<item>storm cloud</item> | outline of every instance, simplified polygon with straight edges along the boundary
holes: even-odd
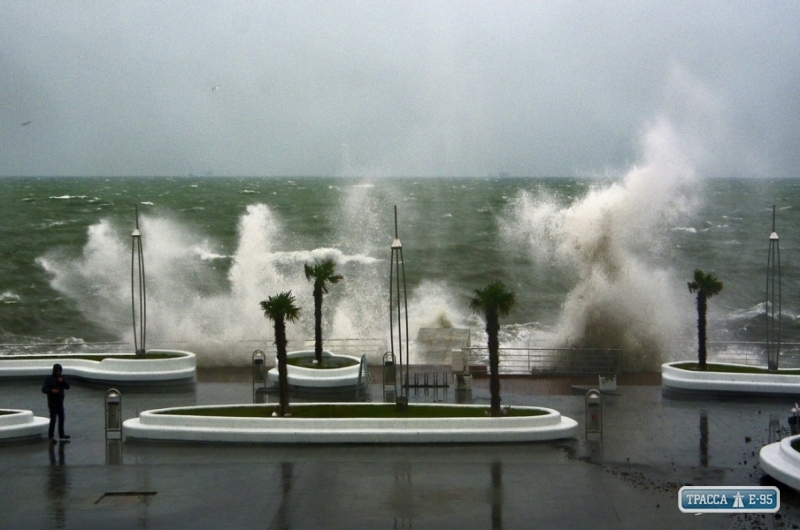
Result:
[[[240,175],[483,176],[504,173],[520,176],[594,175],[626,166],[639,158],[642,133],[652,123],[665,118],[698,150],[699,169],[712,176],[797,177],[800,159],[800,3],[726,1],[664,2],[631,1],[597,2],[421,2],[345,1],[307,2],[56,2],[1,0],[0,13],[0,176],[55,175]]]

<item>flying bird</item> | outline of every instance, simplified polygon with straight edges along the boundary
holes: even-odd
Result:
[[[22,123],[21,122],[21,126],[27,126],[33,123],[32,122],[31,120],[27,121],[26,121]]]
[[[217,90],[219,88],[216,84],[214,87],[213,85],[211,89],[212,91],[212,92]]]

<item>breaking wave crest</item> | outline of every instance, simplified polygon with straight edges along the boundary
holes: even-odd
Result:
[[[698,177],[691,163],[683,154],[677,134],[667,120],[661,119],[645,136],[643,162],[632,167],[617,181],[597,185],[583,197],[568,204],[560,203],[552,197],[523,191],[511,202],[500,222],[502,237],[507,244],[525,247],[533,262],[549,264],[556,269],[567,268],[575,274],[576,282],[565,299],[551,339],[554,347],[623,348],[628,368],[654,370],[670,356],[670,344],[686,330],[692,312],[685,297],[679,299],[676,293],[684,291],[681,282],[659,257],[664,251],[672,227],[696,209]]]

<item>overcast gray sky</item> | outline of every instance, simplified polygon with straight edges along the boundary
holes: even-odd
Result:
[[[268,2],[214,1],[74,1],[0,0],[0,175],[241,175],[486,176],[504,172],[518,176],[596,175],[637,161],[643,131],[658,118],[668,118],[679,132],[704,144],[708,157],[701,170],[719,175],[799,177],[800,169],[800,1],[642,1],[574,2],[362,1]]]

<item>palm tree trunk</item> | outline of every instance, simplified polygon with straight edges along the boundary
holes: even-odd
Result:
[[[499,341],[498,337],[499,331],[499,319],[497,314],[491,313],[486,313],[487,324],[486,329],[488,336],[488,342],[490,366],[490,384],[491,406],[491,415],[495,417],[501,416],[501,408],[499,368]]]
[[[701,370],[706,370],[707,351],[706,348],[706,322],[707,298],[705,294],[702,290],[698,290],[697,297],[698,323],[698,368]]]
[[[287,344],[285,328],[285,323],[283,318],[276,318],[274,323],[275,339],[277,351],[277,358],[279,378],[279,401],[280,415],[285,416],[289,410],[289,398],[287,361],[286,348]]]
[[[322,333],[322,308],[323,296],[322,287],[315,282],[314,290],[313,294],[314,296],[315,310],[314,314],[315,320],[315,357],[319,366],[322,364],[322,352],[323,348]]]

